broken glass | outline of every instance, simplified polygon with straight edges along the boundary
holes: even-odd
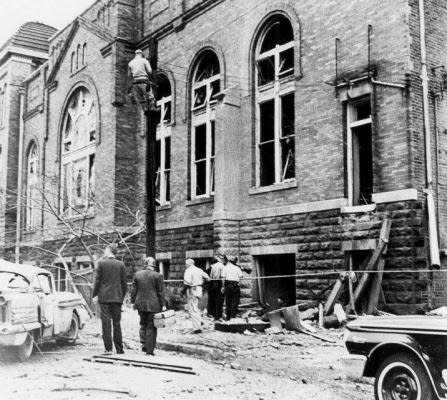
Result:
[[[272,56],[258,61],[257,63],[258,77],[258,85],[260,86],[265,85],[274,81],[275,79],[275,74],[274,57]]]
[[[294,73],[294,49],[293,47],[291,48],[286,50],[280,53],[279,68],[279,76],[282,77],[286,76],[291,75]]]

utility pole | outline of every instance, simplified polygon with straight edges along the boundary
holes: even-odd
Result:
[[[146,137],[146,196],[145,200],[146,206],[146,256],[151,256],[155,258],[156,252],[155,238],[156,236],[156,200],[155,202],[156,193],[155,180],[156,168],[155,161],[157,120],[158,114],[154,107],[150,106],[145,113],[146,117],[147,130]],[[158,42],[153,38],[149,45],[149,59],[152,69],[152,88],[154,96],[156,99],[157,82],[158,48]]]

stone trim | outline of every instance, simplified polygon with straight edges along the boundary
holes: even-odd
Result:
[[[298,253],[298,245],[294,244],[287,245],[280,245],[262,246],[250,247],[250,254],[253,256],[271,255],[280,254],[294,254]]]
[[[189,220],[172,222],[160,223],[156,225],[156,230],[158,231],[171,229],[175,229],[191,227],[206,225],[212,225],[214,220],[210,217],[203,217],[205,218],[200,218]]]
[[[376,207],[376,204],[370,204],[366,205],[352,206],[341,207],[340,211],[342,214],[345,213],[363,213],[375,211]]]
[[[339,198],[337,199],[327,200],[308,203],[297,204],[272,208],[266,208],[244,212],[232,212],[218,211],[213,214],[213,220],[240,220],[264,218],[288,215],[301,214],[305,213],[338,209],[347,205],[348,201],[346,198]]]
[[[344,251],[349,251],[370,250],[375,250],[377,246],[377,240],[373,239],[363,239],[361,240],[360,240],[343,241],[341,245],[341,250]]]
[[[168,261],[172,260],[172,252],[159,252],[161,253],[156,253],[156,260],[161,261]]]
[[[249,189],[249,194],[252,195],[276,191],[289,189],[298,187],[297,180],[292,180],[294,181],[287,182],[283,182],[276,184],[268,186],[257,187],[253,187]]]
[[[372,201],[376,203],[386,203],[404,201],[414,200],[418,200],[418,194],[417,189],[411,188],[412,189],[407,189],[391,191],[386,192],[376,193],[372,195]]]
[[[186,253],[185,255],[187,259],[190,258],[194,259],[199,258],[197,259],[209,258],[213,258],[214,256],[214,251],[211,249],[207,249],[209,250],[192,250],[186,251]]]

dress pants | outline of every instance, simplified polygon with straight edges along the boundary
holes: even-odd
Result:
[[[153,354],[156,344],[157,333],[157,329],[154,325],[154,318],[155,312],[142,311],[138,311],[140,318],[140,330],[139,332],[140,336],[140,340],[147,354]]]
[[[237,312],[240,299],[240,286],[238,282],[234,281],[225,281],[225,292],[226,314],[226,319],[228,320],[236,317]]]
[[[221,291],[222,285],[222,281],[211,281],[210,286],[208,292],[208,303],[207,307],[208,315],[213,316],[215,320],[222,318],[223,312],[224,296]]]
[[[201,312],[198,305],[199,303],[199,297],[195,295],[188,290],[187,301],[187,305],[189,314],[192,322],[193,330],[200,330],[202,321],[201,318]]]
[[[123,351],[122,335],[120,322],[121,320],[121,303],[100,303],[100,311],[102,327],[102,335],[105,348],[106,351],[112,351],[112,327],[113,329],[113,341],[117,353],[122,353]]]

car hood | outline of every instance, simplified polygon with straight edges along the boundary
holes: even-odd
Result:
[[[347,326],[348,330],[357,331],[384,332],[403,333],[414,333],[447,334],[447,318],[438,316],[391,316],[377,317],[371,316],[363,317],[351,322]]]

